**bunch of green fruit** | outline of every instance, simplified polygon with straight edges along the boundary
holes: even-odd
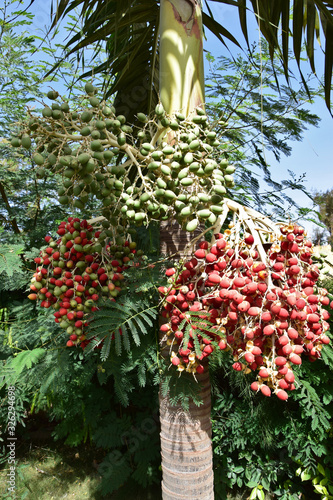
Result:
[[[102,214],[115,225],[140,224],[154,220],[176,219],[187,231],[193,231],[201,221],[208,220],[212,225],[223,210],[223,201],[228,189],[234,185],[232,174],[236,168],[229,164],[218,148],[220,144],[215,132],[210,129],[205,112],[199,108],[193,116],[187,117],[177,112],[172,118],[166,114],[161,104],[156,105],[154,115],[150,117],[138,112],[137,119],[140,127],[127,124],[125,116],[116,114],[114,107],[96,96],[97,89],[88,82],[82,102],[83,106],[80,110],[71,110],[69,104],[53,90],[48,93],[48,98],[54,102],[49,106],[45,106],[39,115],[29,110],[29,119],[23,123],[19,134],[10,141],[13,147],[33,148],[32,159],[36,165],[37,177],[44,178],[49,172],[61,174],[62,184],[58,191],[60,203],[84,209],[90,197],[96,197],[101,203]]]

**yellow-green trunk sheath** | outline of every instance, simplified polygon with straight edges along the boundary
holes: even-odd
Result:
[[[187,117],[198,107],[203,107],[204,99],[203,39],[202,32],[201,6],[199,0],[161,0],[160,27],[160,99],[167,113],[180,112]]]

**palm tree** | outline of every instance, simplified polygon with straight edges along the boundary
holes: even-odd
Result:
[[[83,31],[73,36],[67,44],[70,53],[79,52],[91,44],[97,42],[96,54],[103,42],[107,50],[107,59],[93,70],[105,74],[105,92],[107,96],[114,94],[117,112],[125,115],[130,122],[139,111],[149,114],[159,99],[169,114],[180,111],[187,116],[198,106],[204,106],[203,43],[202,23],[224,44],[228,41],[241,46],[231,33],[215,19],[206,0],[207,13],[202,12],[201,0],[121,0],[59,0],[52,26],[75,8],[81,7],[81,15],[84,22]],[[163,481],[162,486],[164,500],[200,498],[210,500],[214,498],[210,414],[210,384],[207,368],[198,378],[202,385],[203,405],[199,408],[192,404],[186,413],[179,407],[172,407],[167,397],[160,396],[160,409]],[[305,41],[307,55],[313,72],[315,72],[314,51],[314,38],[321,32],[325,39],[325,69],[324,80],[326,104],[330,108],[330,94],[333,58],[333,0],[311,0],[250,0],[214,0],[219,3],[234,6],[246,41],[248,44],[247,15],[255,15],[259,29],[268,42],[271,57],[280,57],[288,80],[289,42],[292,34],[292,47],[299,69],[303,42]],[[179,248],[179,236],[168,228],[171,242]]]

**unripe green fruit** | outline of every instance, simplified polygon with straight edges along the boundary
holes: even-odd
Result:
[[[186,177],[182,179],[181,178],[180,182],[182,186],[186,186],[186,187],[190,186],[194,183],[194,179],[189,177]]]
[[[70,109],[68,104],[67,102],[63,102],[60,107],[60,108],[63,112],[68,113]]]
[[[155,114],[159,117],[161,117],[165,115],[165,111],[163,105],[161,104],[157,104],[155,108]]]
[[[232,165],[230,165],[226,167],[225,172],[227,174],[233,174],[235,171],[236,170],[234,166]]]
[[[146,215],[144,212],[139,212],[135,214],[134,220],[138,222],[143,221],[145,219]]]
[[[52,90],[47,93],[47,97],[51,100],[54,100],[58,98],[59,97],[59,93],[53,90]]]
[[[168,166],[163,164],[161,167],[161,171],[164,175],[169,176],[171,174],[171,170],[169,166],[168,168]]]
[[[21,146],[21,142],[19,138],[15,137],[16,138],[12,138],[11,141],[10,140],[12,146],[15,147],[19,147]]]
[[[83,209],[84,207],[84,203],[80,200],[78,199],[74,201],[73,206],[79,209]]]
[[[166,182],[163,179],[159,178],[157,180],[157,186],[162,189],[165,189],[167,186]]]
[[[118,135],[117,139],[117,143],[118,141],[119,146],[124,146],[126,143],[126,134],[123,132],[122,132]]]
[[[122,131],[127,134],[132,134],[133,132],[133,128],[131,126],[127,125],[122,125],[121,128]]]
[[[148,193],[143,193],[140,197],[140,202],[144,203],[148,201],[149,201],[149,200],[151,197],[152,196]]]
[[[95,140],[91,142],[90,147],[92,151],[97,151],[95,152],[102,151],[104,149],[100,141],[99,140]]]
[[[112,151],[108,150],[107,150],[103,152],[103,157],[104,157],[106,161],[110,161],[114,156],[114,153]]]
[[[164,118],[161,119],[161,125],[166,128],[167,127],[170,125],[170,120],[164,117]]]
[[[226,194],[226,190],[224,186],[216,185],[214,185],[213,188],[214,193],[221,195],[222,195]]]
[[[118,121],[119,121],[121,125],[124,125],[126,122],[126,117],[123,115],[119,115],[116,117]]]
[[[52,110],[60,110],[60,104],[56,102],[54,103],[52,103]]]
[[[109,106],[105,106],[102,111],[102,113],[106,116],[111,116],[113,112],[112,110]]]
[[[185,154],[184,159],[183,158],[184,163],[188,164],[192,164],[194,160],[193,155],[191,152],[189,152]]]
[[[45,160],[43,156],[38,153],[35,153],[33,156],[33,161],[38,165],[43,165]]]
[[[147,123],[148,121],[148,119],[147,117],[144,113],[140,113],[140,111],[137,115],[138,120],[142,123]]]
[[[167,190],[166,189],[164,197],[165,196],[168,200],[173,200],[177,198],[176,194],[172,191],[171,190]]]
[[[105,121],[101,120],[97,120],[95,124],[95,125],[98,130],[102,130],[106,128],[106,124]]]
[[[85,85],[85,92],[89,95],[93,95],[95,92],[95,88],[92,83],[87,82]]]
[[[31,145],[31,139],[29,135],[25,134],[23,134],[21,140],[21,145],[26,149],[30,149]]]
[[[182,121],[186,120],[185,119],[185,116],[181,113],[176,113],[176,116],[177,120]]]
[[[234,184],[234,180],[232,175],[225,175],[224,178],[225,182],[227,186],[230,186]]]
[[[94,97],[90,97],[89,99],[90,105],[94,107],[98,107],[100,103],[100,100],[98,98]]]
[[[180,216],[183,217],[187,217],[192,214],[193,211],[191,207],[189,206],[185,206],[180,212]]]
[[[162,151],[165,156],[167,156],[172,155],[175,151],[173,147],[169,145],[167,146],[165,146]]]
[[[89,127],[83,127],[81,130],[81,134],[84,138],[85,137],[91,134],[91,128]]]
[[[210,202],[211,198],[207,193],[198,193],[198,196],[197,194],[199,201],[200,201],[204,203],[206,203]]]
[[[189,145],[189,146],[192,151],[196,151],[200,146],[200,142],[197,140],[193,140]]]
[[[179,129],[179,123],[176,121],[174,120],[170,122],[169,125],[170,129],[175,131]]]
[[[83,153],[79,155],[77,159],[78,159],[78,161],[82,164],[87,164],[91,157],[87,153]]]
[[[56,109],[52,111],[52,118],[57,120],[61,120],[59,119],[63,118],[63,112],[62,114],[61,110]]]
[[[86,122],[84,123],[88,123],[91,120],[93,116],[92,112],[88,111],[90,110],[85,110],[81,115],[81,121]]]
[[[47,159],[47,163],[52,166],[56,164],[57,162],[57,158],[54,154],[50,154]]]
[[[210,210],[215,214],[221,214],[223,211],[223,207],[218,205],[210,205]]]
[[[186,231],[191,232],[192,232],[198,227],[199,223],[198,219],[194,219],[187,223],[186,227]]]

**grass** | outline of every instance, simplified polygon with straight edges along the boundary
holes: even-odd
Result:
[[[49,500],[66,498],[87,499],[97,499],[96,492],[100,479],[98,473],[93,467],[89,468],[86,457],[81,457],[79,452],[75,449],[69,450],[63,448],[58,451],[53,445],[39,446],[34,445],[28,450],[18,450],[18,462],[16,468],[16,499],[28,499]],[[8,469],[6,463],[5,466],[0,472],[0,498],[8,500],[14,497],[7,491],[7,477]]]
[[[5,500],[50,500],[71,499],[82,500],[86,499],[93,500],[161,500],[161,493],[159,485],[144,491],[140,491],[137,484],[127,484],[116,493],[103,498],[97,490],[101,480],[94,457],[96,450],[85,445],[73,448],[51,441],[41,445],[29,443],[22,443],[17,450],[16,481],[16,497],[12,496],[7,490],[7,476],[8,470],[7,463],[4,463],[0,471],[0,499]],[[246,500],[244,495],[228,495],[225,500]]]
[[[26,429],[22,436],[18,436],[16,448],[16,493],[14,497],[8,490],[8,465],[7,458],[0,461],[0,500],[48,500],[73,499],[82,500],[86,499],[93,500],[161,500],[160,484],[148,490],[140,491],[137,484],[127,484],[115,493],[102,497],[98,490],[101,482],[101,477],[98,472],[98,463],[103,460],[105,452],[87,444],[74,447],[67,446],[61,441],[54,442],[51,437],[52,427],[48,427],[49,423],[42,419],[35,422]]]

